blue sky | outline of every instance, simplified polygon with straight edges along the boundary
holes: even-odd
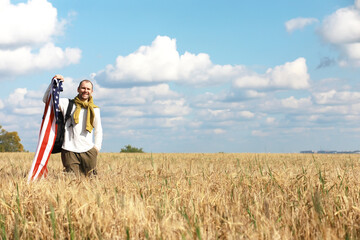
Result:
[[[75,96],[78,82],[85,78],[93,80],[95,85],[94,94],[95,103],[100,106],[104,131],[103,152],[118,152],[126,144],[142,148],[147,152],[298,152],[302,150],[360,150],[360,87],[359,83],[360,63],[360,0],[248,1],[115,1],[43,0],[21,1],[0,0],[0,124],[8,131],[17,131],[26,150],[35,151],[43,110],[42,95],[54,74],[62,74],[65,78],[63,97],[71,98]]]

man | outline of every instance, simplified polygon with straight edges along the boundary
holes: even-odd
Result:
[[[80,81],[80,83],[77,90],[78,94],[75,98],[71,113],[71,118],[65,124],[65,133],[64,142],[62,146],[61,157],[65,172],[73,172],[78,176],[83,175],[88,176],[96,173],[97,156],[101,148],[102,140],[102,128],[100,114],[100,109],[93,102],[92,94],[93,92],[93,85],[91,81],[87,80]],[[59,107],[64,116],[65,116],[69,103],[69,99],[64,98],[60,98]],[[55,75],[55,78],[64,81],[63,75]],[[46,101],[46,97],[51,88],[49,87],[44,96],[44,102]]]

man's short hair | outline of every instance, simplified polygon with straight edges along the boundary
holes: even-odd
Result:
[[[86,79],[82,80],[79,84],[78,89],[79,89],[82,83],[85,82],[91,83],[92,87],[92,91],[93,89],[93,83],[89,80]]]

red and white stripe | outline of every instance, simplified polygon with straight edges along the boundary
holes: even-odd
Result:
[[[54,109],[53,103],[53,99],[52,91],[49,91],[48,97],[46,103],[44,112],[44,116],[42,122],[39,135],[39,139],[38,144],[32,166],[28,175],[28,182],[33,181],[43,176],[46,177],[48,171],[47,168],[47,164],[51,154],[54,145],[57,132],[57,127]]]

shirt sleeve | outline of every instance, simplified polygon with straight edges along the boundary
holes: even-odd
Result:
[[[46,103],[47,101],[51,86],[51,85],[50,83],[47,89],[44,94],[43,98],[43,102]]]
[[[102,127],[100,113],[100,109],[98,108],[93,109],[95,110],[94,128],[94,145],[100,152],[100,150],[102,146],[103,132]]]

